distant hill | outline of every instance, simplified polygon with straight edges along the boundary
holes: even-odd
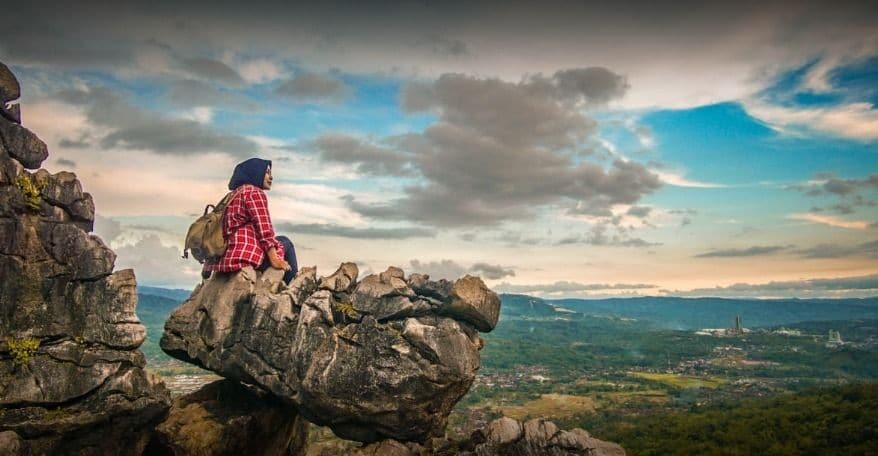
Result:
[[[542,299],[525,295],[507,294],[501,294],[501,300],[502,304],[501,309],[501,317],[581,317],[581,313],[568,310],[552,304]]]
[[[158,343],[164,329],[164,324],[169,314],[190,295],[188,291],[183,297],[180,290],[169,290],[151,287],[138,287],[138,299],[137,314],[141,321],[147,328],[147,339],[141,348],[150,363],[163,362],[170,359],[159,347]],[[176,296],[176,298],[171,298],[167,296]]]
[[[690,330],[704,328],[728,328],[734,325],[736,315],[741,315],[745,327],[768,327],[810,321],[865,319],[878,319],[878,298],[854,299],[794,299],[772,300],[707,298],[642,297],[635,298],[599,299],[595,300],[575,299],[545,300],[546,304],[572,310],[587,315],[625,317],[648,321],[667,329]]]
[[[742,316],[745,327],[797,327],[807,332],[824,333],[827,327],[843,330],[842,334],[855,335],[864,326],[863,331],[870,330],[869,324],[863,325],[862,320],[878,320],[878,298],[825,300],[762,300],[703,298],[651,297],[590,300],[578,299],[547,300],[526,295],[502,294],[501,322],[492,338],[508,338],[523,340],[530,336],[544,338],[540,331],[533,333],[531,328],[524,328],[528,333],[521,333],[516,325],[503,325],[502,320],[574,320],[582,322],[586,326],[578,325],[576,332],[589,328],[584,334],[570,336],[595,338],[602,331],[618,332],[666,329],[689,330],[704,328],[723,328],[733,326],[736,314]],[[172,310],[188,298],[190,290],[138,287],[139,302],[137,313],[147,328],[148,340],[141,348],[152,362],[160,362],[168,359],[158,347],[165,321]],[[855,329],[838,323],[827,326],[827,321],[859,321]],[[574,328],[558,327],[554,331],[570,331]],[[637,319],[637,324],[626,323],[626,319]],[[810,325],[806,322],[823,322]]]
[[[138,285],[138,295],[149,295],[161,297],[179,301],[181,302],[187,299],[190,295],[192,291],[191,290],[177,289],[169,289],[157,287],[144,286]]]

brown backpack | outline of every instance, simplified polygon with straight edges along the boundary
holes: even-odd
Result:
[[[229,192],[217,205],[209,204],[205,207],[204,212],[190,227],[186,235],[183,258],[188,258],[190,253],[200,264],[206,261],[215,262],[219,260],[225,252],[228,246],[228,242],[223,235],[223,222],[226,206],[236,192]]]

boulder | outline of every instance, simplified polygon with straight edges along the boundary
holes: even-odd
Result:
[[[272,396],[252,387],[228,380],[220,380],[204,386],[199,390],[176,399],[165,420],[156,427],[156,435],[148,450],[152,454],[235,456],[246,454],[272,454],[297,455],[304,454],[307,442],[307,422],[292,409],[279,402]]]
[[[479,353],[482,343],[475,328],[466,319],[457,320],[438,311],[443,303],[431,297],[419,295],[405,282],[402,270],[395,267],[357,282],[357,269],[347,262],[331,275],[318,280],[315,268],[302,268],[289,287],[279,285],[280,271],[269,269],[264,275],[248,268],[234,274],[215,274],[196,288],[188,299],[168,318],[160,345],[167,354],[213,371],[226,378],[254,384],[296,407],[307,420],[329,427],[340,437],[369,443],[389,438],[405,441],[421,441],[443,434],[450,410],[470,388],[480,364]],[[474,294],[463,294],[453,299],[467,299]],[[499,306],[499,300],[482,299]]]
[[[366,445],[362,448],[349,452],[350,456],[417,456],[423,454],[431,454],[423,446],[410,442],[401,442],[392,439],[388,439]]]
[[[560,429],[553,422],[539,418],[522,423],[507,417],[501,417],[491,422],[483,429],[476,430],[468,441],[459,442],[460,455],[472,455],[485,456],[501,454],[511,454],[528,456],[555,455],[624,456],[626,451],[617,444],[593,438],[585,430],[578,428],[569,431]]]
[[[21,97],[20,86],[18,81],[9,68],[0,61],[0,105],[16,100]]]
[[[499,318],[499,312],[500,306],[499,297],[488,289],[480,278],[468,275],[453,283],[450,296],[445,306],[442,307],[441,313],[472,323],[479,331],[489,332],[495,327]]]
[[[468,275],[456,281],[452,282],[445,280],[433,281],[429,280],[429,276],[420,274],[412,274],[407,283],[417,294],[441,302],[439,313],[470,323],[480,331],[489,332],[495,327],[499,318],[500,301],[498,296],[487,288],[481,278]]]
[[[2,454],[17,455],[22,453],[22,444],[20,436],[16,433],[12,431],[0,432],[0,449],[2,449],[4,453]]]
[[[355,284],[359,271],[355,263],[343,263],[336,272],[328,277],[321,279],[319,286],[319,288],[329,290],[335,292],[346,292]]]
[[[345,453],[354,456],[391,455],[400,456],[419,456],[425,454],[452,454],[464,456],[488,456],[501,455],[544,456],[579,455],[598,456],[625,456],[625,450],[615,443],[602,441],[591,437],[585,430],[578,428],[569,431],[560,429],[552,422],[542,419],[533,419],[525,423],[506,417],[501,417],[472,433],[469,438],[457,441],[444,438],[435,438],[421,444],[410,442],[402,442],[390,439],[372,443]]]
[[[491,422],[485,432],[487,443],[498,446],[509,444],[518,440],[522,437],[523,431],[521,423],[511,418],[506,417],[502,417]]]
[[[7,153],[12,157],[16,159],[27,169],[37,169],[48,156],[48,150],[46,144],[41,140],[32,132],[26,128],[18,124],[11,122],[4,118],[0,118],[0,138]]]
[[[393,319],[427,315],[432,310],[439,307],[440,302],[428,297],[417,296],[414,292],[402,278],[403,272],[398,268],[391,268],[378,275],[373,274],[365,277],[356,287],[351,296],[351,304],[358,313],[369,315],[381,322]]]
[[[0,116],[4,117],[8,120],[14,123],[21,124],[21,114],[20,105],[16,104],[7,106],[0,106]]]
[[[91,195],[82,191],[82,187],[75,174],[71,172],[64,171],[51,175],[46,171],[42,169],[33,174],[34,185],[40,190],[40,195],[46,203],[63,209],[71,215],[74,220],[94,222],[94,206]]]

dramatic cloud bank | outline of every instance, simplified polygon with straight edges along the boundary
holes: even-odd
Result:
[[[410,113],[426,112],[437,117],[424,131],[383,139],[383,145],[369,144],[350,137],[335,135],[321,137],[315,144],[324,160],[349,162],[365,173],[397,175],[411,168],[424,177],[419,183],[406,187],[404,196],[385,204],[363,204],[353,199],[349,201],[349,208],[367,217],[415,221],[436,226],[494,225],[502,221],[533,217],[539,208],[551,205],[564,205],[569,213],[611,215],[612,206],[635,203],[661,186],[659,179],[640,163],[616,159],[607,168],[585,159],[589,152],[586,140],[593,136],[597,123],[585,113],[588,107],[605,103],[624,94],[627,84],[624,78],[606,69],[593,67],[560,71],[549,77],[536,74],[518,83],[447,73],[432,83],[412,83],[405,88],[401,102],[403,110]]]

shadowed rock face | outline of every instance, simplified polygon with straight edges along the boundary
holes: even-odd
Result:
[[[0,117],[0,409],[0,449],[10,445],[23,454],[97,454],[118,452],[118,448],[129,448],[134,455],[145,447],[152,427],[169,407],[170,397],[164,385],[144,371],[145,359],[138,349],[147,334],[135,312],[137,302],[135,274],[131,270],[114,271],[115,254],[97,237],[90,234],[94,218],[94,204],[73,173],[61,172],[53,175],[42,169],[30,174],[25,168],[38,168],[47,155],[44,143],[26,129],[10,121],[6,115]],[[0,64],[0,105],[19,97],[18,83],[4,65]]]
[[[166,419],[156,429],[156,436],[147,450],[147,454],[235,456],[251,454],[258,455],[289,455],[304,454],[306,442],[307,422],[292,410],[278,401],[271,395],[233,381],[220,380],[205,386],[199,390],[176,399]]]
[[[190,297],[167,320],[161,346],[169,355],[211,370],[228,378],[255,384],[296,406],[308,420],[331,427],[339,437],[366,442],[388,438],[420,441],[444,433],[447,417],[454,405],[469,390],[479,366],[479,350],[483,344],[474,325],[489,330],[496,324],[500,301],[477,277],[466,277],[456,282],[431,282],[428,277],[414,274],[407,281],[398,267],[357,281],[358,272],[354,263],[345,263],[331,276],[317,280],[315,268],[303,268],[288,289],[280,283],[280,271],[271,270],[261,275],[248,268],[232,275],[216,274],[194,290]]]

